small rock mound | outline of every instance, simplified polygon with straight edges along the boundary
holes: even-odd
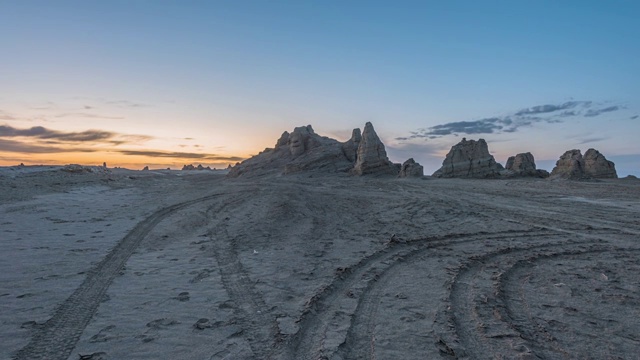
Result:
[[[474,140],[467,140],[464,137],[461,142],[453,146],[447,155],[443,163],[442,167],[433,174],[434,177],[451,178],[492,178],[500,176],[500,172],[504,169],[489,152],[487,143],[484,139]]]
[[[424,171],[423,166],[418,163],[412,158],[410,158],[402,164],[401,169],[399,173],[399,177],[420,177],[424,176]]]
[[[502,173],[504,177],[538,177],[545,178],[549,176],[549,173],[545,170],[540,169],[536,169],[534,157],[530,152],[525,153],[520,153],[514,156],[509,157],[505,167],[506,171]]]
[[[559,178],[564,179],[578,180],[582,179],[617,178],[617,174],[615,170],[615,166],[613,162],[609,161],[600,153],[594,149],[588,149],[583,158],[579,149],[574,149],[565,152],[556,163],[556,165],[551,173],[550,178],[555,179]]]

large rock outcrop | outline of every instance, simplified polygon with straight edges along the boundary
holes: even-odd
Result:
[[[574,149],[565,152],[556,163],[556,165],[551,173],[550,178],[555,179],[559,178],[576,180],[580,179],[601,178],[617,178],[617,174],[615,170],[615,166],[613,162],[609,161],[600,153],[594,149],[590,149],[586,152],[584,158],[579,149]]]
[[[418,163],[412,158],[410,158],[402,164],[401,169],[399,173],[399,177],[421,177],[424,175],[424,171],[423,166]]]
[[[357,149],[357,157],[355,165],[352,171],[355,175],[378,174],[388,174],[397,175],[399,170],[388,158],[384,145],[378,136],[370,122],[367,122]]]
[[[592,148],[589,148],[583,157],[584,165],[584,170],[586,175],[593,178],[617,178],[617,173],[615,169],[615,165],[612,161],[608,161],[600,152]]]
[[[550,175],[551,178],[580,179],[584,178],[583,160],[582,156],[581,151],[577,149],[567,151],[560,157],[552,171]]]
[[[496,162],[493,156],[489,153],[487,144],[484,139],[474,140],[467,140],[464,137],[461,142],[453,146],[447,155],[443,163],[442,167],[433,174],[434,177],[453,178],[490,178],[499,177],[501,171],[505,169],[500,164]]]
[[[530,152],[525,153],[520,153],[514,156],[509,157],[505,166],[506,171],[502,175],[506,177],[538,177],[545,178],[549,176],[549,174],[546,170],[536,169],[534,157]]]
[[[290,133],[285,131],[276,143],[275,148],[268,148],[256,155],[236,165],[229,170],[228,177],[255,176],[270,174],[289,174],[305,171],[328,172],[348,172],[355,175],[376,174],[398,174],[400,164],[392,164],[387,157],[384,146],[370,123],[367,123],[363,132],[358,129],[353,130],[351,138],[347,142],[342,142],[316,134],[310,125],[296,128]]]

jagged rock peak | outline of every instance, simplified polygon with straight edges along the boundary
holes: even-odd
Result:
[[[464,137],[461,142],[453,146],[443,162],[443,166],[432,175],[435,177],[454,178],[458,177],[463,178],[483,178],[498,177],[504,168],[496,162],[493,156],[489,153],[487,144],[484,139],[474,140],[467,140]]]
[[[398,177],[421,177],[424,175],[424,171],[423,166],[418,163],[412,158],[410,158],[402,164],[400,172]]]
[[[348,141],[344,143],[343,147],[343,151],[348,160],[355,163],[357,159],[357,150],[362,138],[361,132],[359,128],[353,129],[351,138]]]
[[[366,122],[356,153],[357,157],[356,162],[354,167],[352,173],[356,175],[377,174],[390,174],[397,175],[399,168],[389,161],[384,145],[378,136],[371,122]]]
[[[615,169],[615,165],[612,161],[608,161],[600,152],[590,147],[585,153],[583,157],[584,165],[584,169],[585,175],[594,178],[617,178],[617,173]]]

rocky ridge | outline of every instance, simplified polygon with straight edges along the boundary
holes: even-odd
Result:
[[[297,127],[290,133],[285,131],[277,141],[274,148],[268,148],[256,155],[232,167],[228,173],[227,177],[258,176],[270,174],[290,174],[308,171],[336,173],[348,173],[352,175],[398,175],[402,165],[392,163],[388,157],[384,145],[378,136],[372,124],[367,122],[362,132],[358,129],[353,129],[351,138],[345,142],[340,142],[334,139],[316,134],[311,125]]]

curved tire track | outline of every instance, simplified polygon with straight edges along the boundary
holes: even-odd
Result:
[[[364,258],[358,263],[349,269],[343,269],[333,282],[314,296],[309,302],[306,310],[299,322],[300,330],[290,341],[287,358],[296,359],[320,359],[331,355],[332,349],[327,349],[325,342],[327,333],[335,331],[336,322],[335,315],[344,313],[344,301],[350,297],[358,297],[360,302],[354,300],[354,312],[359,305],[362,311],[371,312],[363,309],[375,309],[374,300],[367,297],[366,293],[371,290],[371,286],[389,269],[411,256],[431,248],[449,246],[453,243],[466,243],[481,240],[492,240],[522,235],[522,231],[505,231],[507,232],[450,235],[412,240],[402,243],[390,243],[387,247]],[[370,337],[363,341],[355,341],[362,345],[356,347],[366,354],[371,354],[371,346]],[[351,343],[355,335],[352,329],[351,334],[351,342],[349,332],[345,331],[345,341]],[[346,328],[354,328],[353,320],[358,317],[345,317],[349,323]],[[546,231],[535,231],[535,235],[550,234]],[[356,351],[351,353],[361,356],[362,352]],[[364,329],[371,328],[366,323]],[[363,327],[360,323],[356,327]]]
[[[30,341],[25,347],[18,351],[14,359],[18,360],[55,359],[66,360],[73,350],[82,333],[96,311],[108,288],[145,236],[163,219],[186,207],[214,198],[223,194],[213,194],[207,196],[173,205],[157,211],[134,227],[109,253],[106,257],[91,269],[82,283],[55,311],[52,317],[39,328]]]

